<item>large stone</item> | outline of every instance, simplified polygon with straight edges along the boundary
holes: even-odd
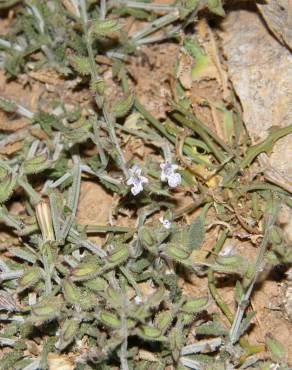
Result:
[[[255,11],[237,10],[230,12],[222,24],[221,38],[223,51],[226,58],[229,75],[242,105],[243,111],[243,119],[254,144],[266,138],[270,127],[275,126],[283,127],[292,124],[292,53],[272,35],[260,15]],[[259,158],[267,179],[292,193],[292,134],[281,139],[275,144],[271,155],[261,154]],[[286,220],[282,216],[281,223],[288,239],[292,242],[292,210],[285,206]]]
[[[292,110],[292,56],[289,50],[281,44],[269,31],[258,12],[245,10],[237,10],[229,13],[227,18],[223,21],[221,34],[223,51],[227,60],[228,71],[236,92],[242,104],[244,121],[254,144],[261,141],[268,135],[268,131],[271,126],[278,126],[283,127],[291,124]],[[288,135],[276,143],[270,158],[270,164],[289,182],[292,189],[292,135]]]

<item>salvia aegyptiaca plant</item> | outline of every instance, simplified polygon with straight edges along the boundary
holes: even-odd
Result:
[[[252,146],[244,129],[236,100],[221,109],[227,117],[225,142],[195,116],[179,78],[179,57],[173,73],[174,86],[166,121],[157,120],[135,96],[135,85],[128,71],[129,60],[138,56],[145,45],[167,42],[177,43],[192,62],[192,73],[209,65],[208,57],[188,29],[198,18],[225,16],[220,0],[178,0],[169,5],[150,1],[102,0],[3,0],[0,4],[4,16],[10,17],[8,31],[0,38],[1,64],[7,79],[20,81],[24,87],[33,79],[46,83],[47,73],[62,80],[62,90],[55,89],[39,97],[38,108],[33,110],[8,96],[1,96],[0,107],[7,120],[21,117],[27,124],[13,133],[7,126],[0,134],[0,220],[10,238],[1,241],[0,277],[1,345],[5,350],[1,359],[1,369],[182,369],[269,368],[273,363],[286,368],[286,355],[282,345],[268,334],[265,345],[254,345],[245,338],[255,313],[248,305],[259,274],[265,264],[274,265],[292,263],[292,253],[276,221],[281,207],[292,205],[290,192],[280,184],[267,181],[261,170],[252,176],[248,170],[261,152],[269,153],[274,142],[292,131],[292,126],[273,129],[265,141]],[[109,224],[100,224],[98,219],[87,225],[79,225],[76,217],[81,183],[87,179],[100,184],[115,200]],[[124,144],[129,137],[137,137],[156,152],[139,161],[125,158]],[[236,251],[221,250],[228,238],[251,240],[257,249],[257,258],[252,262]],[[235,306],[229,307],[216,289],[216,279],[219,274],[236,276],[234,287]],[[182,284],[192,273],[205,280],[205,294],[184,292]],[[208,249],[204,248],[206,233],[216,227],[218,240]],[[187,204],[178,207],[175,194],[178,190],[191,195]],[[15,199],[24,204],[21,213],[10,212],[10,206]],[[130,34],[126,25],[129,19],[138,21],[139,27]],[[118,93],[108,93],[109,77],[108,70]],[[208,310],[215,303],[226,319]],[[119,215],[132,219],[129,223],[118,224]],[[102,235],[102,243],[93,242],[90,235]],[[4,149],[17,143],[22,143],[10,153]],[[68,105],[68,95],[72,94],[72,102]],[[197,209],[196,216],[186,217]],[[261,356],[266,350],[269,356]]]

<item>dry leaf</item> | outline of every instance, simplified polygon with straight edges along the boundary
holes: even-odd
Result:
[[[146,350],[142,350],[142,349],[138,351],[137,358],[140,359],[145,360],[151,362],[156,362],[160,361],[158,359],[153,353]]]
[[[58,73],[52,70],[40,70],[36,71],[33,71],[29,73],[29,76],[38,81],[43,83],[53,85],[57,85],[64,82],[64,81]]]
[[[49,353],[48,356],[48,364],[49,370],[74,370],[76,367],[66,355],[61,355],[54,353]]]
[[[6,155],[10,155],[20,150],[23,146],[23,142],[19,142],[21,141],[15,143],[5,146],[5,147],[0,149],[0,154]]]
[[[10,311],[11,312],[16,311],[18,310],[17,306],[17,302],[15,300],[12,295],[7,292],[3,290],[1,290],[0,293],[0,310]]]

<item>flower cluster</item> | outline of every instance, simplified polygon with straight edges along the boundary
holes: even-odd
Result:
[[[174,164],[167,162],[164,163],[160,164],[161,174],[160,178],[162,182],[167,182],[170,188],[174,188],[181,184],[181,174],[174,172],[177,170],[178,166]],[[150,181],[146,177],[142,176],[142,170],[138,165],[134,165],[131,169],[129,169],[130,176],[127,181],[127,185],[132,186],[131,189],[132,194],[135,196],[143,191],[143,185],[148,183]]]

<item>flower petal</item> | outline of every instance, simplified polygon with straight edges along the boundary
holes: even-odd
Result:
[[[131,191],[134,196],[138,195],[142,190],[143,192],[143,188],[142,184],[138,183],[140,184],[135,184],[131,189]]]
[[[180,186],[181,180],[181,175],[178,173],[174,173],[174,174],[168,177],[168,183],[169,187],[174,188],[178,186],[179,184]]]

